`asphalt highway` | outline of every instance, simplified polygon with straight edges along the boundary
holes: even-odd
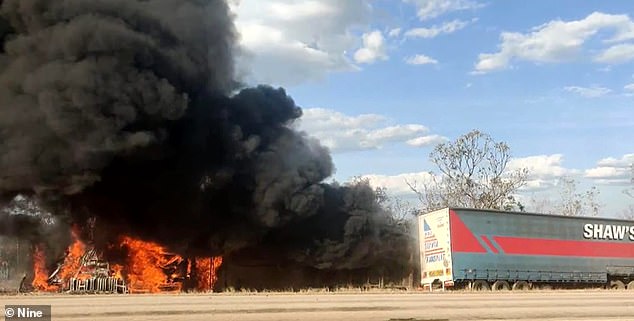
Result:
[[[145,295],[42,295],[0,296],[0,305],[11,304],[39,305],[52,304],[52,321],[77,320],[113,321],[118,320],[206,320],[238,320],[242,321],[291,320],[370,320],[393,321],[496,320],[556,320],[563,321],[634,320],[634,291],[618,291],[594,290],[590,291],[558,291],[490,293],[347,293],[211,294]]]

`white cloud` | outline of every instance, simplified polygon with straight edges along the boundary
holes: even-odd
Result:
[[[619,159],[610,157],[599,160],[597,163],[598,166],[624,167],[626,167],[631,166],[634,162],[634,154],[626,154]]]
[[[428,20],[450,12],[466,10],[473,10],[485,6],[475,1],[467,0],[404,0],[404,2],[416,5],[417,9],[417,14],[420,20]]]
[[[523,168],[528,168],[529,174],[527,185],[521,189],[527,191],[543,190],[555,186],[560,177],[577,175],[580,171],[563,167],[564,157],[560,154],[554,154],[552,155],[538,155],[520,158],[513,158],[507,166],[507,170],[511,171]],[[385,187],[398,193],[410,192],[409,188],[406,184],[406,180],[411,182],[416,181],[420,184],[431,182],[433,175],[427,172],[418,172],[416,173],[405,173],[397,175],[379,175],[375,174],[363,176],[369,178],[373,186],[378,187]]]
[[[603,96],[611,92],[611,90],[607,88],[603,87],[596,86],[588,87],[572,86],[564,87],[564,90],[577,94],[583,97],[590,98],[595,98]]]
[[[603,63],[615,64],[628,62],[629,61],[634,60],[634,44],[619,44],[611,47],[607,49],[600,54],[595,57],[595,61]]]
[[[421,54],[417,54],[417,55],[410,57],[406,58],[405,61],[408,64],[416,65],[433,64],[437,64],[438,62],[437,60],[425,55]]]
[[[591,169],[587,169],[585,172],[585,177],[590,178],[598,179],[615,178],[625,178],[628,174],[626,169],[615,167],[596,167]]]
[[[542,190],[546,190],[555,186],[561,177],[567,176],[571,176],[579,174],[578,170],[564,168],[563,163],[564,159],[562,154],[555,154],[551,155],[538,155],[520,158],[513,158],[507,166],[507,170],[511,171],[523,168],[529,169],[529,176],[526,185],[522,188],[522,192],[528,192]],[[429,183],[434,176],[430,173],[426,172],[419,172],[415,173],[405,173],[397,175],[379,175],[375,174],[363,176],[369,178],[371,183],[375,187],[385,187],[397,194],[405,194],[411,191],[405,181],[413,182],[417,182],[419,186],[424,183]],[[435,177],[440,178],[440,176]]]
[[[399,36],[401,32],[401,28],[396,28],[389,30],[388,35],[390,37],[397,37]]]
[[[632,164],[634,164],[634,153],[623,155],[620,159],[610,157],[599,160],[596,167],[585,170],[584,176],[600,184],[620,184],[629,183],[632,175]]]
[[[634,83],[630,83],[632,84],[625,85],[624,88],[625,90],[630,91],[634,91]]]
[[[510,170],[525,168],[529,169],[529,175],[527,184],[522,190],[530,190],[545,189],[554,186],[561,177],[578,174],[577,170],[565,168],[562,164],[564,159],[562,154],[554,154],[550,155],[538,155],[520,158],[515,158],[510,161],[507,167]]]
[[[444,34],[449,34],[457,31],[462,29],[467,26],[470,22],[457,19],[452,21],[443,23],[442,25],[435,25],[429,28],[414,28],[409,30],[405,32],[405,37],[428,38],[433,38],[439,35]]]
[[[319,108],[304,109],[304,114],[296,125],[300,129],[317,138],[334,152],[341,152],[361,150],[379,149],[387,144],[408,142],[414,139],[425,137],[429,131],[427,127],[417,124],[392,124],[383,116],[375,114],[367,114],[351,116],[332,110]],[[409,146],[416,146],[410,142]]]
[[[327,16],[336,13],[336,8],[324,2],[314,1],[303,1],[299,2],[290,3],[286,2],[271,2],[270,7],[270,13],[279,19],[288,21],[293,20],[302,20],[311,18],[317,16]]]
[[[520,195],[515,196],[528,203],[528,196],[532,193],[558,193],[555,189],[561,177],[572,177],[579,181],[579,179],[587,179],[594,184],[606,184],[617,185],[629,184],[631,165],[634,161],[634,153],[624,155],[619,158],[607,158],[599,160],[596,167],[585,171],[567,168],[563,164],[565,159],[561,154],[545,155],[538,155],[512,159],[507,166],[508,170],[523,168],[528,168],[530,172],[527,183],[520,191]],[[393,175],[368,174],[363,176],[369,179],[373,187],[386,187],[389,193],[406,198],[416,198],[406,182],[416,182],[418,186],[432,182],[433,177],[439,180],[440,176],[428,172],[415,172]]]
[[[433,181],[433,174],[426,172],[416,172],[414,173],[406,173],[395,175],[382,175],[374,174],[364,175],[363,178],[368,178],[372,187],[376,188],[378,187],[387,188],[388,192],[394,195],[402,196],[405,195],[413,195],[413,193],[406,182],[415,183],[419,186]]]
[[[377,30],[367,33],[363,34],[362,38],[363,40],[363,47],[357,50],[354,55],[354,58],[357,63],[361,63],[368,64],[373,63],[378,60],[385,60],[388,58],[386,52],[385,44],[383,36],[381,32]]]
[[[560,177],[572,174],[574,170],[567,169],[562,166],[564,159],[563,154],[553,154],[549,155],[538,155],[519,158],[514,158],[509,162],[508,167],[510,169],[528,168],[532,177],[541,178],[547,178]]]
[[[615,15],[595,12],[580,20],[568,21],[554,20],[540,26],[533,28],[531,32],[525,34],[514,32],[503,32],[500,36],[501,40],[498,53],[484,53],[479,55],[479,60],[475,66],[475,73],[484,73],[507,68],[513,60],[519,60],[543,63],[551,63],[571,60],[578,56],[587,40],[604,30],[612,31],[613,37],[604,39],[603,43],[614,43],[634,39],[634,22],[626,15]],[[606,59],[611,59],[609,54]]]
[[[321,78],[330,72],[358,70],[346,52],[358,46],[360,42],[357,31],[367,26],[371,13],[371,7],[368,0],[353,0],[349,1],[329,0],[318,1],[314,0],[276,0],[272,1],[242,0],[232,4],[232,10],[236,15],[236,26],[240,35],[240,54],[238,58],[239,73],[243,75],[245,81],[255,83],[268,83],[276,85],[293,85],[309,80]]]
[[[435,145],[448,141],[446,137],[438,135],[429,135],[427,136],[423,136],[411,139],[407,141],[406,140],[406,144],[411,145],[409,146],[419,147]]]

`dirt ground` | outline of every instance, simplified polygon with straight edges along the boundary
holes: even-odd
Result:
[[[44,295],[0,296],[0,305],[3,310],[5,304],[52,304],[52,321],[71,320],[89,320],[104,321],[127,320],[238,320],[242,321],[249,320],[347,320],[418,321],[465,320],[581,320],[593,321],[602,320],[634,320],[634,291],[594,291],[564,291],[508,293],[367,293],[342,294],[338,293],[248,294],[112,295]]]

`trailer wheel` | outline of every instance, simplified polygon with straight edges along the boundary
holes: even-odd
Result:
[[[614,280],[610,282],[610,288],[614,290],[623,290],[626,288],[624,283],[622,281],[618,280]]]
[[[634,292],[634,280],[632,281],[630,281],[627,285],[627,289],[629,290],[633,290]]]
[[[553,290],[553,286],[551,284],[543,283],[538,285],[538,289],[543,290],[548,290],[546,291]]]
[[[511,290],[511,288],[508,282],[503,280],[498,280],[493,283],[492,288],[493,291],[507,291]]]
[[[512,289],[514,291],[523,291],[530,290],[530,286],[528,282],[526,281],[517,281],[513,284]]]
[[[491,289],[487,281],[483,280],[476,280],[472,282],[471,289],[474,291],[488,291]]]

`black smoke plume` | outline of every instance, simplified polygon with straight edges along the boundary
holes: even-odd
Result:
[[[48,264],[54,264],[58,260],[64,256],[67,244],[69,244],[71,238],[68,232],[70,227],[67,221],[62,217],[54,218],[52,214],[42,210],[42,207],[33,199],[20,195],[0,205],[0,259],[6,259],[6,253],[2,253],[3,244],[7,239],[2,237],[4,236],[15,239],[27,240],[29,245],[37,245],[43,248],[49,254],[46,258]],[[15,267],[21,269],[24,267]]]
[[[0,56],[0,192],[6,200],[20,194],[36,198],[47,210],[78,225],[96,216],[99,228],[93,239],[103,246],[124,233],[160,242],[183,255],[218,255],[254,247],[273,249],[294,262],[324,269],[351,269],[376,264],[393,264],[402,253],[406,238],[378,203],[375,194],[367,184],[329,185],[322,182],[334,172],[329,152],[315,140],[290,127],[303,113],[284,90],[263,86],[241,89],[233,74],[237,35],[227,3],[219,0],[5,0],[1,2],[0,38],[4,42]],[[19,229],[27,231],[32,222],[19,222]]]

